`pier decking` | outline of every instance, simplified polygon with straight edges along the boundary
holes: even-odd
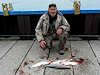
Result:
[[[54,43],[54,48],[50,50],[48,49],[44,51],[39,47],[39,43],[34,39],[35,40],[0,40],[0,75],[29,75],[29,71],[30,73],[30,75],[100,75],[100,64],[99,66],[100,62],[100,40],[93,40],[87,41],[89,40],[77,41],[69,41],[67,42],[67,46],[69,49],[70,50],[65,50],[65,54],[63,55],[59,55],[55,46],[56,46],[56,43]],[[32,69],[31,73],[26,66],[23,66],[23,64],[27,61],[31,60],[32,63],[34,63],[38,62],[42,60],[53,59],[59,59],[70,58],[72,56],[76,56],[78,58],[82,58],[86,59],[81,65],[71,66],[71,69],[61,69],[45,68],[41,69],[37,71],[33,71]],[[24,74],[23,72],[19,72],[22,70],[26,73]]]

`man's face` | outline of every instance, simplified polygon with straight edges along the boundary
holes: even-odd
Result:
[[[51,6],[48,10],[50,15],[53,17],[55,17],[55,16],[57,12],[57,8],[53,6]]]

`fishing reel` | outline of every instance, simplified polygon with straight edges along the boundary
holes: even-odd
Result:
[[[75,16],[76,15],[80,14],[80,1],[78,1],[74,0],[74,5],[73,3],[74,11]]]
[[[3,13],[4,16],[9,16],[9,11],[13,10],[13,8],[12,3],[6,4],[8,3],[2,3]],[[9,4],[9,8],[8,6]]]

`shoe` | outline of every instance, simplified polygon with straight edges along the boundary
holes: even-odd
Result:
[[[64,55],[64,49],[60,50],[59,49],[59,54],[62,55]]]
[[[68,48],[64,48],[64,51],[68,51],[69,49]]]

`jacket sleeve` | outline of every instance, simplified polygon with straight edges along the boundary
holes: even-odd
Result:
[[[44,40],[42,33],[44,32],[42,32],[43,22],[43,16],[41,16],[39,20],[35,29],[36,34],[35,34],[38,41],[41,42],[39,41]]]
[[[68,22],[67,21],[63,15],[62,17],[61,24],[63,24],[59,27],[61,28],[65,31],[70,31],[70,26]]]

